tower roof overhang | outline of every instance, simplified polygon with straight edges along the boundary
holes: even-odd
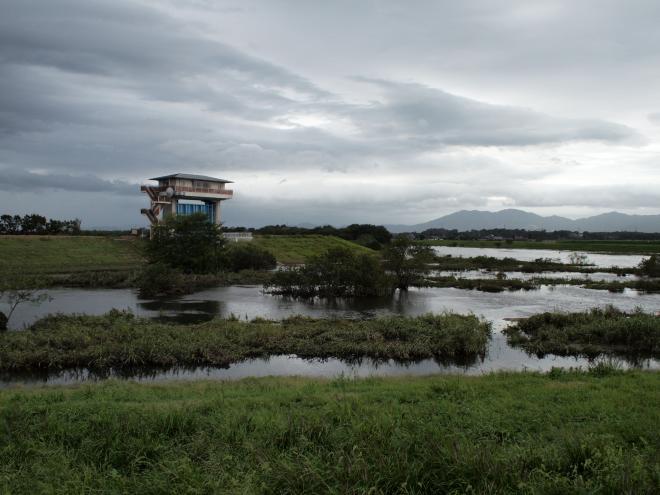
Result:
[[[195,180],[211,182],[222,183],[233,183],[233,181],[202,175],[192,174],[177,173],[163,176],[155,177],[148,180],[156,180],[158,181],[168,179],[180,179]]]

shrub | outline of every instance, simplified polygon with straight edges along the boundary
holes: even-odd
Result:
[[[276,258],[270,251],[252,243],[244,242],[239,242],[230,244],[225,251],[225,263],[227,268],[232,271],[237,272],[243,270],[265,270],[275,268],[276,264]]]
[[[640,262],[638,266],[639,272],[643,275],[651,277],[660,277],[660,258],[654,254],[648,258],[644,259]]]
[[[529,352],[541,355],[549,353],[564,355],[578,355],[595,356],[603,353],[628,357],[641,356],[660,356],[660,319],[653,315],[637,311],[629,314],[610,306],[603,309],[596,308],[586,312],[570,313],[548,312],[532,316],[509,327],[504,330],[511,345],[519,345]]]
[[[301,297],[348,297],[381,295],[391,292],[392,288],[391,278],[387,277],[377,258],[368,254],[356,254],[353,250],[342,247],[330,249],[324,254],[309,258],[304,266],[288,270],[277,272],[270,283],[265,287],[273,293]]]
[[[393,240],[383,252],[383,258],[385,262],[385,268],[392,274],[396,288],[403,290],[407,290],[409,286],[420,282],[423,277],[430,271],[429,265],[434,259],[433,251],[427,246],[414,245],[409,238],[400,236]]]
[[[205,215],[200,213],[186,216],[170,216],[160,225],[154,227],[153,238],[147,243],[146,254],[150,263],[164,263],[188,273],[202,273],[217,272],[221,267],[224,242],[219,227],[209,221]]]
[[[145,266],[137,277],[137,284],[141,296],[146,297],[152,297],[179,293],[184,283],[184,278],[181,271],[165,263],[156,263]]]

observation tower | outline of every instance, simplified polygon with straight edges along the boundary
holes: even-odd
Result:
[[[221,202],[232,198],[233,191],[226,188],[226,184],[232,183],[232,181],[201,175],[178,173],[149,179],[154,181],[158,181],[158,185],[141,185],[141,191],[147,193],[150,199],[150,208],[141,209],[141,213],[148,218],[152,226],[161,223],[168,215],[189,215],[195,213],[204,213],[211,222],[221,225]]]

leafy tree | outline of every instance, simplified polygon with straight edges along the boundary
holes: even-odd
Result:
[[[415,245],[408,237],[400,236],[393,240],[383,251],[383,256],[385,268],[394,278],[394,284],[397,289],[406,290],[430,271],[429,264],[433,261],[434,257],[432,249],[427,246]]]
[[[45,226],[46,233],[51,234],[58,234],[63,232],[66,224],[66,222],[58,220],[52,219],[47,222]]]
[[[42,234],[44,233],[53,235],[58,234],[80,234],[80,219],[68,220],[59,220],[53,219],[47,220],[44,216],[36,214],[32,214],[21,217],[17,215],[4,214],[0,216],[0,234]]]
[[[0,312],[0,331],[7,330],[8,323],[16,308],[21,304],[26,303],[39,304],[52,298],[46,293],[40,292],[36,289],[7,289],[5,290],[0,290],[0,298],[4,298],[8,304],[9,310],[6,315],[2,312]]]
[[[151,263],[163,263],[188,273],[209,273],[219,271],[222,266],[222,260],[224,241],[219,227],[208,220],[207,216],[202,213],[183,216],[170,216],[160,225],[154,227],[152,239],[147,243],[146,252],[147,259]]]
[[[46,228],[47,220],[44,216],[36,214],[30,214],[26,215],[22,218],[21,230],[23,234],[37,234],[45,232]]]
[[[654,254],[649,257],[644,259],[639,263],[638,268],[641,274],[646,276],[653,277],[660,277],[660,257]]]
[[[309,258],[304,266],[275,273],[272,282],[267,286],[275,293],[303,297],[348,297],[380,295],[391,292],[391,283],[382,268],[379,261],[375,256],[361,253],[357,255],[353,250],[342,247],[329,249],[326,253]]]
[[[357,240],[364,236],[369,236],[381,245],[389,243],[392,239],[392,235],[385,227],[368,224],[352,224],[339,230],[339,236],[348,240]]]
[[[20,232],[21,225],[22,221],[20,216],[16,215],[3,214],[0,218],[0,234],[16,234]]]
[[[184,276],[180,270],[164,263],[157,262],[145,266],[139,273],[136,279],[137,286],[141,297],[147,297],[168,296],[176,294],[180,292],[185,292],[184,288],[185,282]]]

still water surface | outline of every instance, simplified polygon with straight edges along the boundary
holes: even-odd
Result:
[[[366,318],[394,314],[413,316],[431,312],[452,311],[458,313],[473,313],[486,318],[499,328],[506,323],[505,319],[523,317],[545,311],[578,311],[611,304],[623,310],[632,310],[637,307],[650,312],[660,311],[660,294],[645,294],[632,290],[616,293],[585,289],[574,286],[541,286],[540,290],[492,293],[452,288],[433,288],[415,289],[389,297],[348,300],[301,300],[265,294],[260,286],[231,286],[208,289],[176,299],[140,299],[135,291],[130,289],[54,289],[46,291],[53,299],[39,305],[23,305],[18,307],[12,317],[11,326],[14,330],[22,329],[39,318],[52,313],[73,313],[102,314],[114,308],[128,310],[139,316],[182,322],[206,321],[216,317],[236,316],[242,319],[264,318],[279,319],[298,314],[321,318],[333,317]]]
[[[295,356],[275,356],[268,359],[253,359],[234,364],[228,368],[204,368],[146,371],[109,375],[145,381],[204,379],[229,379],[266,375],[345,376],[419,375],[438,373],[478,374],[496,370],[548,370],[554,366],[587,366],[589,362],[582,358],[547,356],[541,359],[509,346],[501,331],[510,318],[524,317],[544,311],[578,311],[612,304],[623,310],[631,310],[637,307],[649,312],[660,312],[660,294],[641,294],[631,290],[618,294],[569,286],[542,286],[540,290],[490,293],[449,288],[415,289],[406,294],[397,294],[393,297],[330,301],[324,300],[304,301],[264,294],[260,286],[234,286],[209,289],[174,300],[143,300],[132,290],[55,289],[47,291],[53,300],[38,306],[26,305],[18,308],[12,319],[13,329],[20,329],[48,313],[75,313],[102,314],[114,308],[130,310],[137,315],[166,321],[193,322],[234,315],[242,319],[261,317],[279,319],[296,314],[318,317],[338,317],[367,318],[391,314],[416,315],[432,312],[450,311],[477,314],[493,322],[494,334],[484,359],[460,365],[427,360],[413,363],[377,362],[370,359],[348,362],[336,359],[314,360],[302,359]],[[17,385],[75,383],[104,378],[83,370],[43,375],[20,375],[0,376],[0,386]],[[660,369],[659,360],[644,360],[634,364],[646,369]]]
[[[649,256],[637,255],[624,255],[583,252],[536,249],[479,248],[467,247],[433,246],[433,249],[437,255],[442,256],[450,255],[459,257],[469,257],[486,256],[500,259],[507,258],[511,258],[523,261],[533,261],[539,258],[549,258],[556,261],[569,264],[571,255],[575,253],[585,255],[587,258],[586,263],[599,267],[610,267],[614,266],[623,267],[633,267],[638,265],[640,261]]]
[[[581,272],[560,272],[548,271],[536,273],[532,273],[515,271],[504,271],[507,279],[529,280],[541,278],[566,279],[578,279],[586,281],[597,281],[608,282],[619,281],[619,282],[640,280],[639,276],[633,274],[619,275],[615,273],[607,272],[595,272],[591,273]],[[496,279],[498,275],[498,270],[491,270],[482,269],[478,270],[436,270],[431,272],[431,276],[447,277],[452,276],[456,278],[471,279]]]

